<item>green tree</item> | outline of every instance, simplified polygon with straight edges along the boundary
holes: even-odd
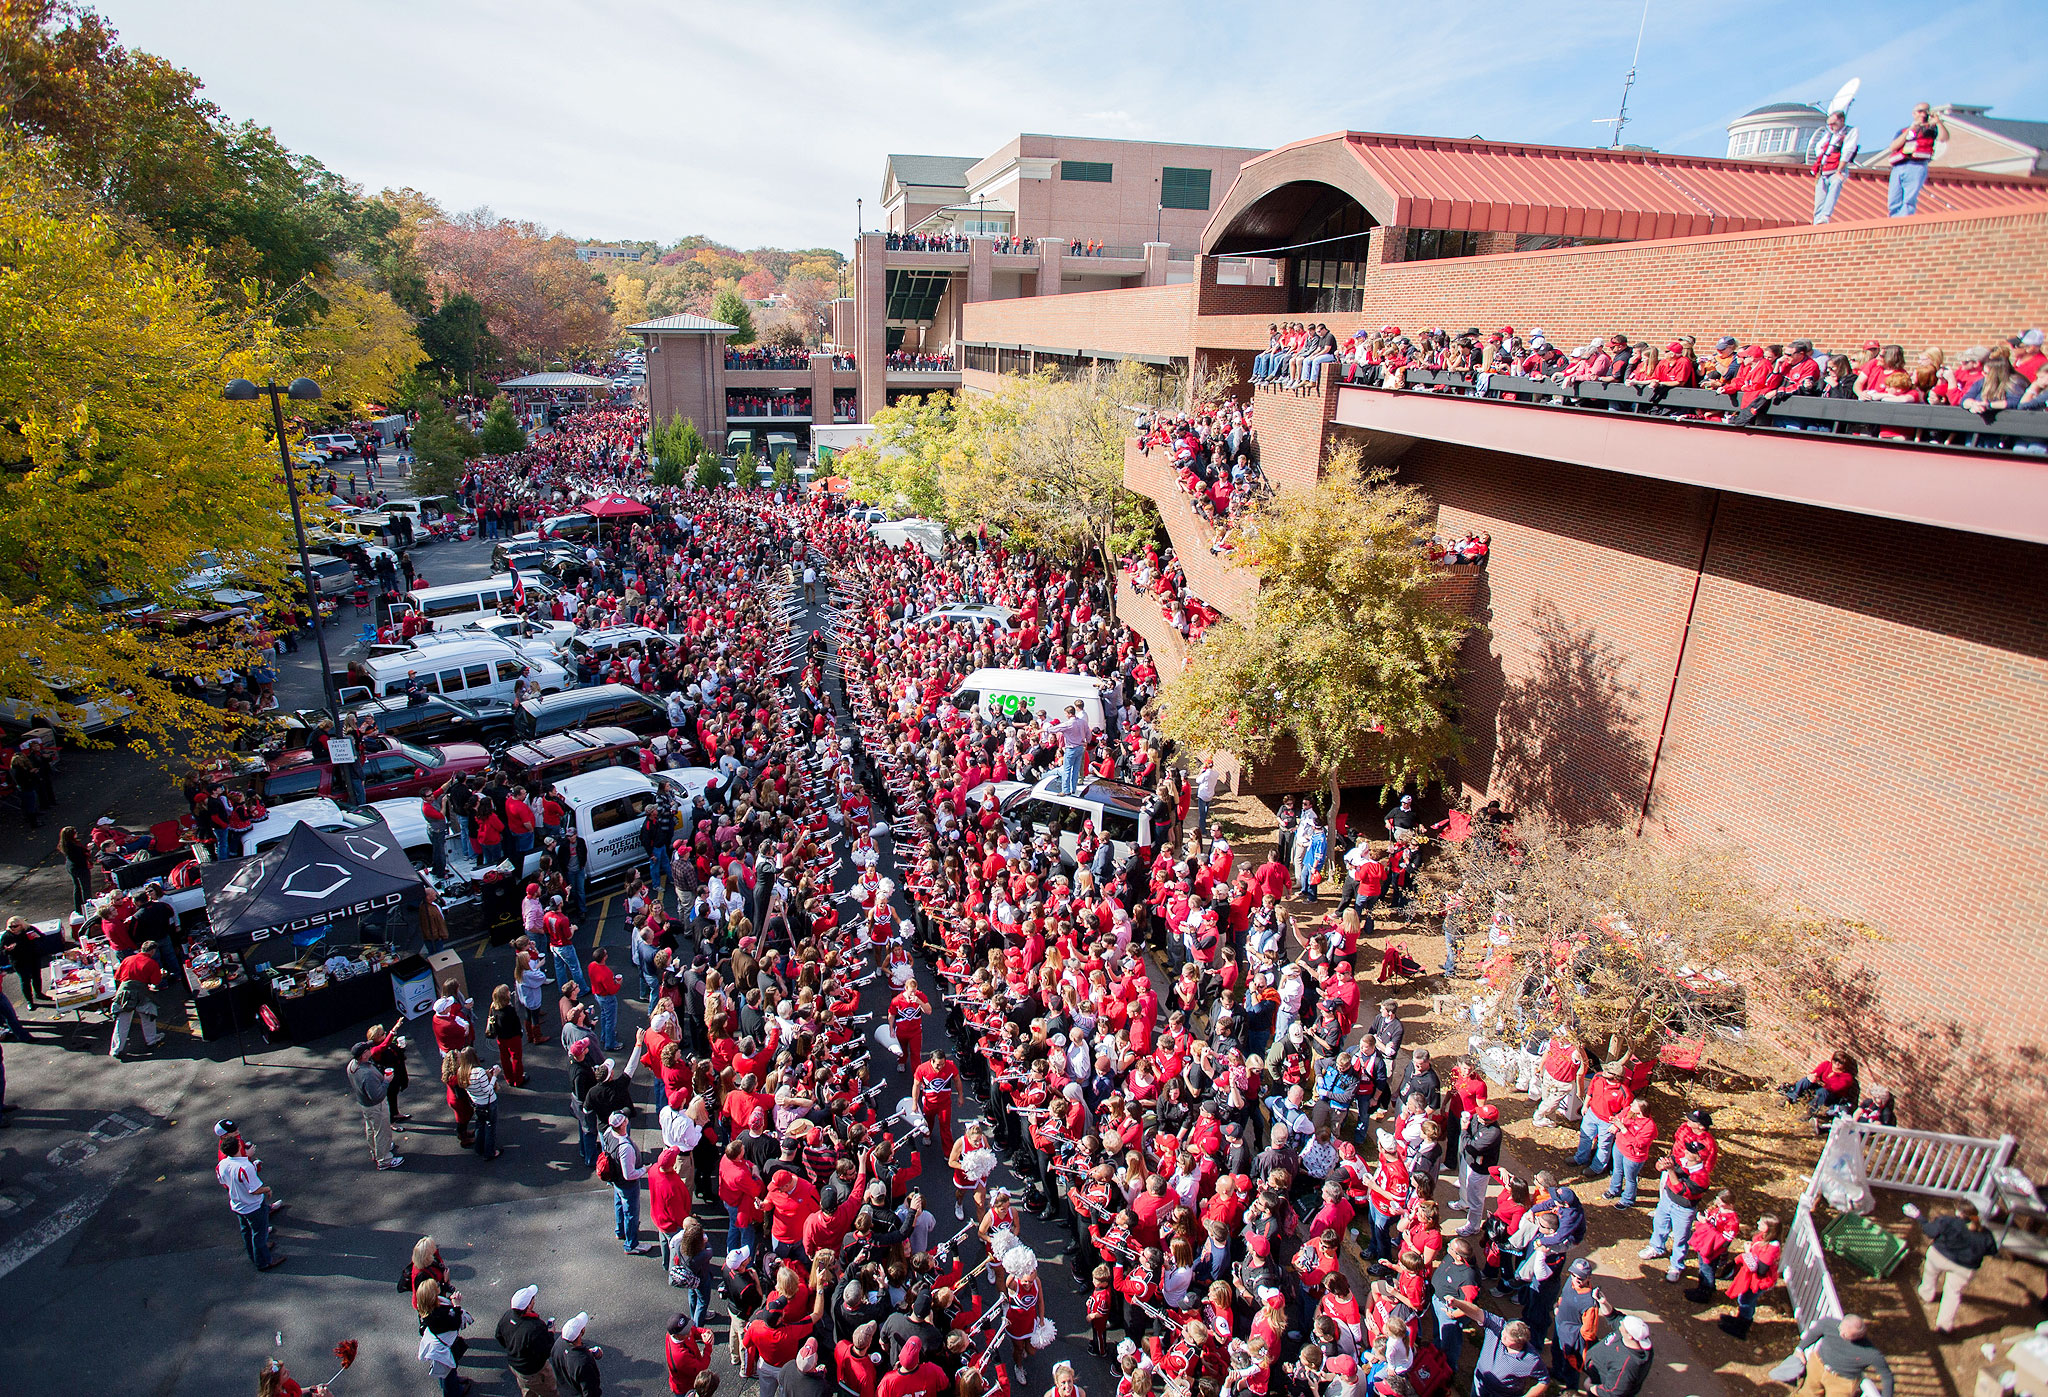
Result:
[[[1126,407],[1151,388],[1151,373],[1128,361],[1109,373],[1090,373],[1065,381],[1048,373],[1005,381],[996,392],[963,400],[955,417],[953,445],[938,458],[947,518],[954,525],[979,524],[1002,530],[1022,545],[1097,563],[1105,577],[1114,577],[1118,556],[1151,530],[1153,519],[1146,501],[1123,487],[1124,441],[1130,415]]]
[[[525,449],[528,435],[519,424],[516,414],[508,398],[501,393],[491,402],[482,425],[475,436],[481,453],[496,456],[510,455]]]
[[[456,488],[464,464],[482,451],[478,439],[469,429],[455,420],[439,398],[430,398],[420,405],[418,422],[412,430],[412,449],[414,453],[413,483],[418,493],[425,495],[448,494]]]
[[[793,455],[786,447],[776,452],[772,480],[776,488],[786,490],[795,483],[796,468]]]
[[[1167,732],[1192,750],[1231,750],[1254,761],[1269,759],[1282,736],[1291,739],[1308,771],[1327,784],[1334,800],[1341,771],[1363,761],[1396,782],[1434,778],[1460,749],[1455,687],[1459,646],[1475,623],[1441,604],[1434,595],[1437,570],[1416,541],[1432,534],[1433,507],[1415,488],[1395,485],[1387,472],[1363,470],[1355,446],[1333,454],[1320,483],[1310,489],[1284,492],[1252,513],[1245,531],[1250,541],[1241,560],[1258,576],[1259,588],[1249,620],[1228,619],[1209,628],[1186,670],[1169,682],[1164,695]]]
[[[956,447],[956,405],[953,396],[943,392],[898,400],[874,413],[870,439],[840,455],[835,469],[850,480],[857,496],[922,517],[943,519],[948,515],[940,464]]]
[[[709,490],[717,488],[723,484],[724,479],[720,459],[717,454],[706,448],[698,458],[694,474],[694,482],[699,490]]]
[[[735,484],[742,489],[752,489],[757,485],[759,477],[759,462],[750,444],[735,460],[734,469]]]
[[[486,372],[503,362],[503,351],[490,330],[485,309],[476,298],[464,292],[451,292],[419,323],[418,333],[430,367],[447,383],[461,386],[466,391],[473,386],[476,373]]]
[[[734,332],[728,336],[728,342],[735,345],[745,345],[755,340],[755,330],[751,308],[737,289],[729,287],[718,292],[712,303],[711,318],[735,326]]]

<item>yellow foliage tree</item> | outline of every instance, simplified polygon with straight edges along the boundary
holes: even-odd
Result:
[[[326,302],[327,312],[310,323],[280,332],[280,348],[294,376],[312,377],[323,386],[323,402],[344,408],[367,403],[390,404],[401,379],[425,358],[411,320],[388,293],[371,285],[369,269],[351,259],[338,264],[334,275],[318,278],[310,287]]]
[[[1432,592],[1436,569],[1418,543],[1432,535],[1432,506],[1418,490],[1394,484],[1387,473],[1362,469],[1355,447],[1335,452],[1316,487],[1282,493],[1251,512],[1243,561],[1258,577],[1259,588],[1249,620],[1228,619],[1209,628],[1186,670],[1169,682],[1164,693],[1166,729],[1197,751],[1229,750],[1255,761],[1270,759],[1280,738],[1290,738],[1307,769],[1337,797],[1340,772],[1366,761],[1395,783],[1435,777],[1460,748],[1454,688],[1459,645],[1474,623],[1437,602]]]
[[[254,657],[231,649],[205,652],[154,628],[110,623],[109,615],[143,597],[176,604],[195,570],[212,561],[255,590],[286,596],[286,498],[263,415],[221,399],[222,383],[236,377],[264,378],[285,352],[267,320],[232,323],[217,309],[221,299],[194,256],[149,245],[74,194],[36,151],[8,144],[0,151],[0,372],[0,694],[20,715],[76,723],[86,704],[105,705],[121,717],[130,739],[163,760],[175,749],[201,756],[224,748],[234,733],[233,719],[189,693],[183,679],[248,663]]]

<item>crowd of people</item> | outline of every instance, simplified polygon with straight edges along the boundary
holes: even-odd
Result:
[[[1925,348],[1909,363],[1904,346],[1868,339],[1855,352],[1818,350],[1810,339],[1746,345],[1733,335],[1720,335],[1704,354],[1691,334],[1662,343],[1619,332],[1569,348],[1553,343],[1541,329],[1449,332],[1437,326],[1409,334],[1396,325],[1358,329],[1340,341],[1326,323],[1291,322],[1269,326],[1269,349],[1255,357],[1251,380],[1259,386],[1301,390],[1317,384],[1324,365],[1333,365],[1336,381],[1375,387],[1426,387],[1430,390],[1497,394],[1508,385],[1489,386],[1488,375],[1566,385],[1584,383],[1637,386],[1645,396],[1639,404],[1572,398],[1573,403],[1755,420],[1776,403],[1798,397],[1950,405],[1994,419],[1999,412],[2048,410],[2048,360],[2040,328],[2016,332],[2000,342],[1969,347],[1954,358],[1938,347]],[[1723,393],[1731,399],[1726,409],[1656,408],[1661,392],[1691,387]],[[1474,375],[1470,385],[1411,384],[1413,370]],[[1886,438],[1916,438],[1912,427],[1879,427]],[[1967,434],[1988,445],[2008,440],[1990,431]],[[1830,423],[1792,423],[1816,431],[1836,431]],[[2043,450],[2042,443],[2018,440],[2016,449]]]
[[[811,396],[809,390],[780,393],[762,393],[727,390],[726,412],[728,417],[745,417],[808,416],[811,409]]]
[[[1184,572],[1172,546],[1148,543],[1141,552],[1124,560],[1125,571],[1133,587],[1141,596],[1148,595],[1157,601],[1162,618],[1190,645],[1199,641],[1209,625],[1220,619],[1220,612],[1194,595],[1188,585]]]
[[[934,252],[964,252],[969,250],[969,239],[963,235],[952,233],[892,232],[885,234],[885,248],[889,251]]]
[[[953,372],[956,367],[955,357],[950,353],[904,352],[895,351],[887,355],[887,367],[893,371],[928,372]]]
[[[725,367],[729,370],[808,370],[812,351],[807,349],[776,346],[756,345],[741,347],[727,347],[725,351]],[[851,369],[853,364],[851,355],[834,355],[834,367]]]
[[[1154,449],[1163,449],[1174,468],[1177,483],[1211,533],[1211,554],[1230,555],[1242,544],[1244,518],[1248,505],[1270,495],[1270,487],[1257,463],[1257,438],[1253,426],[1255,403],[1227,397],[1196,412],[1158,410],[1140,415],[1134,429],[1140,451],[1149,456]]]
[[[1379,920],[1408,917],[1424,841],[1412,796],[1383,810],[1384,841],[1284,802],[1274,852],[1252,867],[1213,819],[1216,767],[1184,762],[1155,726],[1159,675],[1140,637],[1109,617],[1107,578],[969,534],[932,553],[886,545],[823,500],[647,487],[629,416],[598,408],[516,456],[473,465],[464,493],[518,520],[603,488],[633,488],[655,512],[604,536],[567,620],[645,625],[672,638],[592,672],[667,697],[671,727],[639,760],[717,768],[702,799],[658,799],[642,832],[647,864],[623,886],[624,948],[579,957],[580,855],[551,790],[494,771],[438,791],[428,804],[480,860],[530,850],[549,854],[525,881],[511,975],[488,991],[437,1000],[430,1029],[446,1109],[461,1142],[488,1160],[545,1105],[520,1094],[536,1055],[563,1054],[579,1162],[612,1190],[615,1244],[681,1293],[662,1341],[672,1393],[712,1397],[718,1346],[771,1397],[1015,1394],[1034,1374],[1058,1397],[1078,1392],[1076,1369],[1042,1350],[1086,1339],[1124,1397],[1236,1394],[1437,1397],[1470,1358],[1481,1397],[1525,1397],[1550,1384],[1634,1397],[1654,1356],[1649,1326],[1604,1294],[1585,1248],[1590,1182],[1616,1210],[1647,1209],[1644,1250],[1741,1334],[1780,1284],[1780,1220],[1742,1218],[1714,1178],[1720,1144],[1704,1111],[1658,1121],[1643,1091],[1653,1066],[1550,1032],[1523,1042],[1509,1085],[1413,1044],[1400,996],[1424,969]],[[600,1393],[603,1356],[587,1313],[554,1325],[526,1284],[509,1296],[495,1332],[521,1392]],[[469,1315],[429,1237],[405,1270],[421,1362],[446,1393],[460,1393]],[[348,1056],[347,1084],[375,1164],[389,1169],[407,1058],[399,1026],[379,1026]],[[962,676],[988,667],[1093,677],[1104,720],[1080,710],[993,714],[946,701]],[[1100,780],[1139,793],[1142,823],[1005,821],[997,783],[1047,778],[1063,793]],[[1512,1087],[1576,1141],[1577,1182],[1503,1163],[1499,1100]],[[255,1266],[270,1270],[267,1186],[246,1140],[222,1122],[221,1177]],[[1141,423],[1150,443],[1226,461],[1251,445],[1248,409]],[[1883,1370],[1854,1317],[1808,1337],[1825,1374]],[[792,632],[783,597],[807,573],[835,592],[828,630]],[[1839,1110],[1852,1094],[1834,1057],[1786,1095]],[[1132,561],[1155,594],[1189,606],[1173,559],[1154,550]],[[930,617],[960,601],[1007,607],[1008,629]],[[1454,909],[1444,920],[1448,974],[1469,931]],[[1051,1315],[1069,1297],[1088,1328],[1063,1340]],[[1469,837],[1512,838],[1497,812],[1482,812]],[[1953,1265],[1979,1244],[1940,1225]]]

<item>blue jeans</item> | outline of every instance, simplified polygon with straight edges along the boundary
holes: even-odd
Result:
[[[1839,196],[1846,175],[1842,170],[1833,174],[1816,177],[1813,208],[1813,223],[1817,225],[1829,222]]]
[[[588,1117],[587,1113],[579,1113],[579,1152],[586,1167],[594,1169],[600,1153],[598,1134],[593,1119]]]
[[[588,981],[573,942],[552,948],[558,978],[565,982],[572,979],[579,983],[587,993],[589,989]]]
[[[1614,1161],[1614,1176],[1604,1196],[1633,1205],[1637,1200],[1639,1177],[1644,1167],[1644,1162],[1631,1160],[1617,1152]]]
[[[1072,794],[1076,792],[1083,774],[1086,752],[1085,747],[1066,747],[1063,752],[1063,764],[1062,779],[1059,791],[1064,794]]]
[[[1445,1357],[1451,1371],[1455,1372],[1462,1350],[1464,1335],[1461,1315],[1449,1309],[1438,1299],[1432,1299],[1431,1304],[1436,1320],[1436,1344]]]
[[[1198,840],[1206,835],[1209,823],[1209,816],[1211,801],[1198,798],[1195,803],[1198,816],[1197,829],[1197,836]]]
[[[736,1248],[742,1246],[752,1248],[754,1240],[754,1231],[752,1225],[742,1226],[737,1222],[738,1210],[731,1205],[724,1204],[728,1217],[728,1229],[725,1250],[728,1254]]]
[[[1392,1259],[1397,1255],[1396,1232],[1398,1216],[1382,1212],[1368,1200],[1367,1210],[1371,1226],[1372,1254],[1373,1259]]]
[[[1891,166],[1888,188],[1888,217],[1911,216],[1917,212],[1917,204],[1928,173],[1927,161],[1907,160]]]
[[[633,960],[642,982],[643,996],[651,1007],[661,985],[654,971],[654,960],[658,951],[636,935],[633,945]]]
[[[595,995],[594,999],[596,1003],[599,1035],[603,1048],[607,1051],[617,1051],[622,1047],[617,1040],[617,1023],[618,997],[614,995]]]
[[[526,831],[510,831],[507,836],[512,853],[519,856],[532,852],[535,846],[535,835],[532,830]]]
[[[269,1196],[261,1196],[256,1212],[236,1214],[244,1242],[252,1263],[259,1269],[271,1266]]]
[[[638,1179],[628,1182],[614,1184],[615,1218],[615,1235],[622,1243],[622,1247],[629,1252],[640,1244],[639,1213],[640,1185]]]
[[[651,851],[649,877],[657,897],[663,893],[665,881],[669,878],[672,864],[672,848],[665,844],[659,844]]]
[[[1689,1251],[1689,1241],[1697,1210],[1679,1203],[1673,1199],[1667,1191],[1660,1188],[1660,1199],[1653,1217],[1653,1227],[1647,1250],[1661,1254],[1668,1239],[1670,1246],[1670,1263],[1667,1269],[1668,1276],[1674,1280],[1682,1274]]]
[[[1611,1122],[1599,1121],[1589,1109],[1582,1117],[1579,1147],[1574,1156],[1574,1163],[1583,1168],[1590,1164],[1592,1174],[1597,1175],[1607,1171],[1612,1157],[1615,1129]]]
[[[474,1138],[474,1148],[479,1155],[487,1159],[497,1153],[496,1137],[498,1121],[498,1104],[495,1100],[487,1104],[476,1106],[473,1120]]]

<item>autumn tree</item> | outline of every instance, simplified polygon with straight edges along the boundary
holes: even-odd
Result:
[[[120,715],[128,739],[163,760],[175,751],[202,758],[228,749],[240,720],[198,698],[188,680],[251,663],[255,657],[232,644],[209,651],[148,625],[110,624],[104,602],[178,604],[204,552],[250,589],[283,598],[295,593],[286,568],[287,505],[266,415],[221,398],[226,379],[291,376],[279,335],[261,317],[229,316],[199,257],[160,246],[77,191],[49,152],[0,145],[0,385],[0,694],[32,716],[74,724],[84,703],[107,705]]]
[[[1671,844],[1603,825],[1569,829],[1526,816],[1509,827],[1478,823],[1469,838],[1436,851],[1426,866],[1419,893],[1433,911],[1449,914],[1501,996],[1494,1013],[1508,1021],[1562,1028],[1604,1058],[1632,1049],[1648,1057],[1670,1038],[1695,1039],[1757,1021],[1805,1023],[1829,1011],[1824,987],[1843,981],[1829,969],[1870,930],[1861,924],[1812,910],[1757,875],[1755,859],[1736,848]]]
[[[415,246],[438,297],[467,294],[483,309],[490,334],[521,361],[536,362],[604,345],[614,336],[611,308],[602,277],[576,258],[574,243],[530,223],[514,222],[481,209],[424,225],[416,235]]]
[[[820,278],[793,275],[784,288],[791,319],[802,328],[808,342],[816,344],[822,340],[829,305],[834,297],[834,286]]]
[[[718,292],[713,301],[710,314],[712,319],[735,326],[734,332],[728,336],[728,342],[735,345],[747,345],[755,340],[755,332],[751,308],[736,289],[728,288]]]
[[[507,397],[501,393],[490,403],[483,422],[476,434],[477,444],[483,454],[498,456],[509,455],[525,449],[528,440],[526,432],[519,424],[515,410]]]
[[[1328,786],[1334,809],[1340,772],[1362,762],[1395,783],[1434,778],[1461,748],[1455,687],[1459,646],[1474,624],[1436,599],[1436,568],[1418,542],[1432,535],[1433,507],[1418,490],[1395,484],[1387,472],[1363,470],[1355,446],[1334,452],[1317,486],[1282,493],[1248,513],[1241,561],[1260,583],[1249,619],[1227,618],[1207,630],[1187,669],[1170,681],[1163,693],[1166,730],[1190,749],[1233,751],[1255,762],[1270,759],[1282,737],[1290,739],[1309,773]]]

